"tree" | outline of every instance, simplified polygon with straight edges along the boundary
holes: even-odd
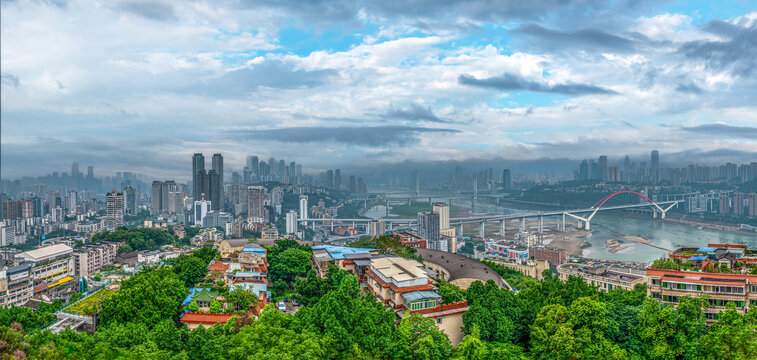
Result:
[[[221,303],[216,300],[213,300],[210,304],[209,308],[209,312],[212,313],[219,313],[223,311],[223,309]]]
[[[329,347],[330,357],[342,357],[355,356],[384,358],[391,357],[391,351],[394,341],[395,316],[392,310],[388,309],[371,294],[362,295],[357,279],[353,274],[344,277],[338,287],[326,294],[314,306],[301,308],[295,315],[296,321],[292,329],[299,331],[311,331],[324,336],[332,340]]]
[[[575,337],[572,326],[569,320],[569,316],[567,308],[562,305],[555,304],[546,306],[540,310],[531,329],[531,347],[530,354],[533,359],[570,359],[577,358],[577,353],[579,349],[576,348]]]
[[[220,254],[218,250],[211,247],[202,247],[192,253],[192,256],[199,258],[207,265],[212,261]]]
[[[202,258],[188,255],[181,255],[174,260],[173,271],[177,274],[187,287],[193,287],[195,283],[202,281],[207,273],[207,263]]]
[[[236,288],[225,295],[227,302],[234,304],[236,308],[242,311],[248,311],[251,306],[257,306],[259,300],[258,296],[254,294],[250,291],[237,286]]]
[[[104,326],[120,323],[136,322],[143,323],[149,328],[163,320],[177,316],[181,308],[181,304],[187,293],[187,289],[177,275],[168,268],[147,268],[121,283],[121,289],[112,296],[102,302],[102,308],[99,314],[100,323]]]
[[[297,359],[312,360],[328,358],[326,348],[328,340],[310,331],[299,332],[291,329],[291,325],[294,320],[293,316],[276,310],[270,303],[261,313],[258,320],[250,326],[244,326],[237,334],[233,335],[229,342],[229,357],[235,359],[251,358],[258,359]]]
[[[282,280],[288,283],[292,283],[297,276],[305,276],[311,267],[310,261],[311,253],[296,247],[290,247],[285,250],[272,252],[273,257],[270,252],[268,257],[269,261],[268,276],[274,282],[277,280]]]
[[[718,321],[709,327],[706,335],[703,336],[701,340],[704,358],[717,359],[729,359],[740,360],[753,359],[757,358],[757,320],[757,313],[753,311],[745,315],[739,314],[735,309],[735,304],[729,302],[725,311],[719,313]]]
[[[187,310],[195,312],[199,311],[199,306],[197,302],[195,301],[191,301],[187,306]]]
[[[276,294],[276,296],[279,296],[279,293],[285,291],[288,287],[286,282],[280,279],[278,279],[273,282],[272,287],[274,290]]]
[[[457,302],[465,300],[465,292],[457,286],[450,283],[442,279],[437,279],[438,292],[442,297],[442,303],[447,304]]]
[[[397,347],[394,354],[394,358],[419,359],[447,359],[451,356],[453,348],[447,335],[437,328],[433,319],[423,317],[418,314],[411,314],[407,313],[401,321],[397,331],[398,338]]]

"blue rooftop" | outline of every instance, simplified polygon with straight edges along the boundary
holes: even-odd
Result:
[[[344,247],[335,246],[329,245],[321,245],[319,246],[313,246],[312,249],[315,250],[321,249],[326,250],[333,259],[338,260],[345,260],[345,254],[369,253],[373,251],[377,251],[377,249],[362,248]]]
[[[251,253],[266,254],[266,250],[262,247],[260,245],[254,244],[246,244],[243,248],[243,252],[247,253]]]
[[[699,252],[708,252],[706,253],[714,252],[718,249],[714,247],[703,247],[696,250]]]
[[[690,261],[697,261],[704,260],[708,258],[708,256],[693,256],[688,259]]]

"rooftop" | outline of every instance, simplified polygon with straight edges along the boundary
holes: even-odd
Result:
[[[383,257],[371,259],[371,266],[374,271],[378,272],[385,277],[394,279],[396,281],[403,281],[420,278],[426,278],[428,277],[425,271],[422,267],[422,264],[415,260],[407,259],[399,257]]]
[[[319,246],[313,246],[312,249],[315,250],[324,250],[330,255],[332,259],[337,260],[344,260],[346,254],[369,253],[378,251],[377,249],[359,248],[347,247],[343,247],[327,245],[321,245]]]
[[[449,272],[450,278],[447,280],[451,282],[460,279],[475,279],[484,282],[492,280],[500,287],[512,289],[508,283],[498,275],[495,271],[484,264],[476,260],[460,254],[455,254],[437,250],[418,248],[416,253],[421,256],[424,262],[431,262],[439,265]]]
[[[16,257],[21,257],[30,261],[36,262],[41,261],[57,256],[64,255],[68,253],[72,253],[73,249],[69,246],[64,244],[58,244],[24,252],[16,255]]]
[[[214,324],[225,323],[232,317],[236,314],[225,314],[221,313],[211,314],[207,314],[195,312],[184,312],[179,320],[183,323],[206,324]]]
[[[443,297],[434,291],[412,291],[414,292],[402,293],[401,295],[404,299],[406,301],[410,302],[419,300],[430,299],[437,299]]]

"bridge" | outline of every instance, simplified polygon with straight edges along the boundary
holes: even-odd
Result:
[[[591,229],[590,222],[599,211],[623,210],[641,208],[652,208],[653,217],[657,218],[658,212],[663,219],[667,212],[681,201],[680,200],[662,201],[654,202],[646,196],[634,191],[625,190],[612,193],[602,198],[589,208],[541,212],[526,214],[504,215],[482,215],[459,218],[450,218],[450,226],[458,226],[461,235],[464,224],[478,224],[480,238],[485,236],[486,223],[493,222],[499,222],[499,233],[504,237],[507,221],[519,220],[519,231],[526,231],[526,219],[538,219],[537,227],[539,234],[544,231],[544,217],[558,217],[558,229],[565,231],[566,217],[570,217],[579,221],[579,226],[587,230]],[[310,222],[314,230],[317,222],[326,225],[331,225],[332,232],[336,223],[343,224],[352,223],[352,227],[364,226],[367,233],[368,225],[373,219],[314,219],[299,219],[298,222],[303,223]],[[606,202],[619,194],[632,194],[642,199],[643,203],[611,206],[605,206]],[[383,218],[389,229],[393,230],[394,226],[407,227],[417,226],[417,219]]]

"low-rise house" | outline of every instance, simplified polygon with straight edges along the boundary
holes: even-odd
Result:
[[[757,310],[757,275],[752,275],[752,270],[757,267],[757,250],[747,248],[747,245],[711,243],[706,247],[682,247],[670,253],[668,258],[656,260],[646,268],[648,296],[661,302],[677,306],[681,297],[706,297],[710,305],[704,312],[709,323],[716,321],[719,312],[724,310],[728,303],[734,303],[738,312],[743,313]]]
[[[448,304],[442,304],[441,296],[437,293],[430,275],[418,261],[404,258],[388,256],[373,258],[366,272],[367,277],[364,283],[366,291],[370,291],[387,306],[393,309],[400,318],[407,312],[420,314],[421,316],[435,319],[437,327],[448,335],[453,345],[460,343],[463,337],[462,328],[462,314],[468,310],[467,301]]]
[[[200,326],[208,327],[212,326],[216,324],[224,324],[236,314],[232,314],[218,313],[213,314],[197,312],[193,312],[185,311],[180,317],[180,322],[187,324],[189,329],[194,329]]]
[[[570,276],[576,276],[581,277],[588,285],[597,286],[600,291],[608,291],[620,288],[628,290],[633,290],[636,284],[640,284],[645,282],[645,277],[627,271],[623,271],[605,266],[596,266],[572,263],[566,263],[558,266],[557,269],[560,280],[567,281]]]

